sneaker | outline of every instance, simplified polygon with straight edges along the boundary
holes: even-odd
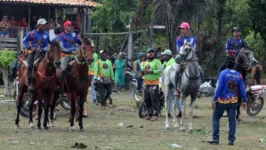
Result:
[[[159,116],[156,115],[152,116],[151,121],[158,121],[158,117]]]
[[[230,141],[229,140],[228,145],[234,145],[234,142]]]
[[[152,115],[148,115],[145,119],[147,120],[151,120],[152,119]]]
[[[207,141],[207,143],[214,145],[218,145],[220,143],[217,141]]]

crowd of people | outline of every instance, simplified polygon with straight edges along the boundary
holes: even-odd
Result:
[[[9,21],[8,16],[3,16],[1,21],[0,24],[0,37],[8,37],[9,35],[9,30],[7,30],[11,27],[27,27],[28,25],[28,24],[25,17],[23,17],[19,20],[15,20],[15,17],[13,16],[12,15],[10,20]]]
[[[246,98],[242,75],[233,69],[235,58],[241,48],[246,47],[246,43],[240,36],[240,27],[234,27],[232,31],[233,35],[226,43],[226,52],[229,58],[219,76],[217,88],[212,104],[214,110],[213,115],[213,140],[208,142],[211,144],[219,144],[219,121],[224,111],[226,110],[228,114],[229,124],[229,145],[234,145],[236,126],[236,107],[238,103],[238,96],[242,96],[243,106],[244,108],[246,105]],[[140,53],[138,58],[134,63],[134,71],[137,82],[137,89],[140,94],[143,91],[146,103],[149,111],[146,120],[156,121],[160,113],[159,98],[159,90],[160,75],[165,68],[178,61],[173,58],[172,50],[166,49],[161,54],[162,58],[159,58],[154,48],[148,48],[145,53]],[[93,55],[93,62],[90,64],[88,73],[91,81],[92,97],[92,103],[97,104],[97,99],[95,87],[100,94],[100,105],[104,106],[106,105],[106,101],[112,93],[113,83],[115,86],[115,92],[124,86],[127,62],[122,53],[119,53],[116,60],[112,63],[105,50],[100,50],[99,55],[94,52]],[[57,90],[62,92],[63,80],[67,72],[67,66],[71,59],[70,55],[75,54],[77,45],[80,44],[80,37],[73,30],[73,23],[69,21],[65,21],[63,25],[64,31],[62,32],[59,27],[54,29],[56,37],[51,42],[59,43],[61,50],[61,74]],[[30,31],[24,39],[23,43],[29,53],[28,58],[28,74],[29,90],[34,91],[35,84],[34,79],[31,74],[33,67],[33,57],[37,49],[40,49],[42,53],[45,53],[49,44],[49,36],[45,30],[48,23],[45,19],[39,19],[37,22],[37,29]],[[196,38],[190,35],[190,25],[186,22],[182,22],[179,27],[181,35],[176,38],[177,54],[181,50],[184,43],[190,43],[195,51],[196,43]],[[167,109],[168,111],[168,116],[171,117],[172,106],[175,96],[179,95],[179,90],[178,87],[172,91],[169,97],[171,103]],[[181,116],[182,105],[179,103],[178,108],[180,112],[178,116]],[[177,69],[177,77],[178,79],[182,69]]]

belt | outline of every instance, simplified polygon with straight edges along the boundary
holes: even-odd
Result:
[[[72,53],[67,53],[61,52],[60,56],[62,57],[60,58],[64,57],[72,55],[70,54]]]
[[[223,104],[231,104],[239,102],[238,101],[238,97],[236,96],[231,98],[225,99],[218,98],[217,102]]]
[[[159,79],[154,80],[150,80],[144,79],[144,84],[147,85],[159,85]]]

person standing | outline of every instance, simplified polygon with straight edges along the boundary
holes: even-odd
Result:
[[[98,92],[100,93],[101,105],[104,106],[106,105],[106,100],[108,99],[112,92],[112,84],[114,81],[114,76],[112,64],[110,60],[108,58],[107,60],[107,55],[105,50],[101,50],[100,53],[100,58],[97,62],[96,60],[94,71],[94,84],[97,86],[99,91]]]
[[[144,76],[144,86],[145,84],[144,91],[144,101],[146,102],[148,110],[149,110],[148,115],[145,120],[149,120],[154,121],[158,120],[158,116],[160,113],[160,105],[159,98],[160,100],[159,89],[159,79],[163,68],[160,60],[156,59],[154,54],[154,50],[150,48],[147,51],[147,61],[145,61],[141,67],[143,76]]]
[[[145,58],[145,53],[140,53],[139,55],[139,59],[134,62],[134,68],[135,76],[137,83],[137,85],[136,90],[138,94],[140,94],[142,89],[143,80],[141,72],[141,63],[144,62]]]
[[[121,91],[121,88],[124,87],[125,81],[126,65],[126,61],[127,60],[123,59],[122,53],[119,53],[119,54],[113,65],[113,67],[115,70],[115,88],[114,92],[118,92],[118,90]]]
[[[209,144],[219,144],[219,137],[220,119],[222,116],[225,110],[227,111],[229,124],[229,128],[228,145],[234,145],[236,128],[236,114],[238,98],[238,92],[242,98],[242,105],[243,109],[246,109],[247,103],[247,99],[243,81],[242,76],[240,73],[233,69],[235,64],[234,56],[230,56],[228,59],[226,66],[228,68],[224,70],[219,74],[218,82],[215,94],[213,98],[212,105],[213,109],[214,109],[212,117],[212,124],[213,132],[212,136],[213,140],[212,141],[208,141]]]
[[[8,29],[11,25],[9,21],[8,22],[8,17],[7,16],[3,16],[3,17],[0,23],[0,37],[8,37],[9,36],[9,32]]]

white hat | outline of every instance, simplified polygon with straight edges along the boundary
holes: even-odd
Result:
[[[107,52],[105,50],[101,50],[100,53],[101,54]]]
[[[168,49],[167,49],[161,54],[163,55],[167,55],[171,56],[172,55],[172,51]]]
[[[37,21],[37,25],[43,25],[47,24],[47,21],[43,18],[42,18]]]

